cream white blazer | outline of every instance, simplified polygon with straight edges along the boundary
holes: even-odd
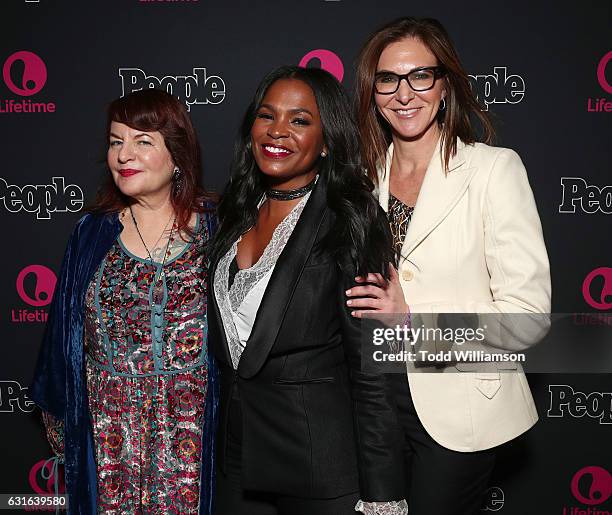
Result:
[[[488,146],[484,144],[466,145],[458,140],[458,148],[445,175],[439,145],[435,150],[424,179],[402,249],[399,268],[400,282],[407,302],[414,313],[549,313],[551,294],[549,264],[540,221],[525,169],[518,155],[512,150]],[[407,375],[414,404],[420,420],[432,438],[446,448],[463,452],[483,450],[499,445],[521,434],[536,423],[538,416],[526,378],[521,368],[501,374],[500,369],[517,368],[516,363],[496,364],[492,371],[476,372],[467,364],[441,369],[441,373],[422,373],[409,362]],[[379,170],[378,196],[381,206],[387,211],[389,194],[389,174],[393,149],[392,144],[388,151],[385,169]],[[508,351],[524,349],[529,343],[528,339],[503,343]]]

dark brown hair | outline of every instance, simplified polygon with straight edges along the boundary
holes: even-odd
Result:
[[[374,79],[380,55],[389,44],[408,38],[416,38],[429,48],[445,71],[446,109],[438,112],[438,122],[441,126],[441,145],[445,169],[447,169],[450,159],[456,153],[457,137],[467,144],[473,143],[479,139],[472,119],[477,119],[480,123],[482,134],[481,140],[488,144],[492,142],[494,135],[494,130],[489,117],[481,108],[472,92],[468,76],[463,67],[448,33],[439,21],[431,18],[420,19],[409,17],[403,17],[390,22],[372,34],[363,46],[358,59],[356,83],[356,104],[358,128],[360,133],[363,162],[371,179],[377,184],[377,168],[385,163],[387,149],[391,141],[391,131],[387,123],[377,111],[374,100]]]
[[[108,137],[112,121],[122,123],[134,129],[149,132],[156,131],[160,132],[175,164],[182,172],[180,179],[180,189],[173,187],[171,199],[176,214],[177,230],[189,233],[189,221],[193,212],[200,212],[211,208],[212,195],[208,194],[201,185],[201,160],[200,149],[195,130],[185,107],[179,100],[165,91],[154,89],[144,89],[114,100],[108,107],[106,132]],[[110,213],[117,212],[130,204],[130,199],[121,193],[110,175],[98,192],[94,204],[90,210],[95,213]]]

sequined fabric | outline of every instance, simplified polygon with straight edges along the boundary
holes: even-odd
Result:
[[[398,264],[401,255],[401,251],[403,244],[414,209],[414,207],[408,206],[391,194],[389,194],[389,201],[387,215],[393,238],[393,244],[396,254],[396,264]]]
[[[55,455],[59,458],[60,462],[64,462],[64,425],[62,420],[58,420],[47,412],[42,411],[42,415],[48,441]]]
[[[203,246],[206,235],[205,224],[200,224],[193,239],[176,258],[162,266],[130,255],[117,241],[107,254],[86,293],[85,338],[87,388],[93,431],[97,470],[98,512],[109,514],[180,514],[197,513],[199,504],[202,429],[207,391],[206,342],[206,283]],[[153,292],[156,274],[162,283],[163,296]]]

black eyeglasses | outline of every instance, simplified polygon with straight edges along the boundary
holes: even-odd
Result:
[[[405,79],[412,90],[419,92],[428,90],[433,88],[436,80],[445,74],[444,68],[440,66],[432,66],[428,67],[420,67],[412,70],[406,74],[400,75],[387,71],[376,73],[374,85],[376,93],[385,95],[395,93],[398,89],[402,79]]]

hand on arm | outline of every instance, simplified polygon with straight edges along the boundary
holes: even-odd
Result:
[[[375,316],[378,314],[396,314],[401,315],[401,319],[396,323],[403,323],[407,315],[410,311],[409,307],[405,300],[398,273],[393,265],[389,263],[389,280],[385,279],[382,275],[377,273],[373,274],[371,273],[364,277],[360,276],[355,278],[356,286],[353,286],[345,292],[348,299],[347,306],[352,310],[351,315],[356,318],[361,318],[365,315]]]

